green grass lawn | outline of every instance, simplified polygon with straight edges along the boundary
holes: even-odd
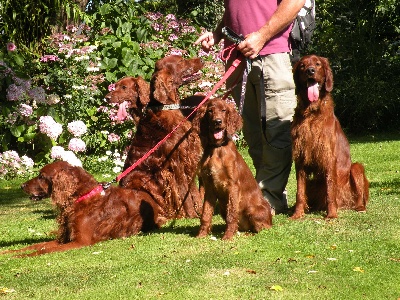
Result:
[[[400,299],[400,202],[399,198],[400,178],[400,135],[358,138],[351,140],[352,160],[364,163],[370,184],[370,200],[366,213],[340,211],[338,219],[327,221],[323,219],[324,213],[307,214],[305,218],[295,221],[289,220],[287,215],[274,216],[273,227],[256,235],[241,233],[229,242],[221,240],[225,224],[219,216],[214,217],[213,237],[198,239],[194,238],[199,228],[199,219],[171,221],[160,230],[149,234],[104,242],[82,249],[30,258],[16,259],[6,255],[0,255],[0,299],[335,299]],[[32,203],[19,188],[20,181],[0,181],[0,250],[13,249],[53,238],[52,232],[55,228],[54,214],[48,200]],[[288,186],[290,206],[294,204],[296,184],[293,171]],[[244,156],[249,161],[245,149]]]

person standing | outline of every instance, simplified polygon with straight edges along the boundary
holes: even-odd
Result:
[[[224,0],[225,11],[222,19],[214,32],[206,32],[197,39],[195,44],[201,44],[203,50],[208,51],[223,38],[222,29],[225,25],[238,34],[242,34],[245,39],[236,46],[236,51],[232,52],[226,65],[227,69],[241,52],[250,61],[251,66],[246,72],[244,88],[242,94],[242,80],[234,87],[232,93],[236,103],[242,112],[244,138],[248,145],[251,158],[256,171],[256,178],[264,196],[269,202],[275,213],[283,213],[287,211],[286,186],[292,165],[290,126],[296,104],[295,87],[293,79],[290,57],[290,44],[289,35],[292,23],[300,10],[305,5],[305,0]],[[228,88],[232,87],[246,68],[246,59],[241,64],[226,82]],[[224,39],[224,48],[233,44],[231,41]]]

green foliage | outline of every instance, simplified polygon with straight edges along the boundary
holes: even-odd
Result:
[[[191,25],[189,21],[177,18],[172,14],[151,13],[135,2],[117,1],[111,5],[107,3],[99,7],[98,11],[92,14],[88,23],[79,26],[69,25],[64,31],[50,35],[42,40],[43,54],[36,56],[9,43],[9,50],[0,51],[0,89],[5,92],[0,93],[0,101],[2,105],[0,112],[0,151],[13,150],[33,158],[37,164],[42,165],[55,158],[52,152],[56,146],[72,150],[89,170],[110,170],[110,163],[102,159],[107,151],[118,152],[121,157],[114,157],[115,173],[120,169],[120,160],[124,160],[123,152],[135,130],[134,125],[130,120],[120,123],[115,121],[116,109],[104,105],[103,97],[108,93],[107,86],[126,76],[141,76],[149,80],[153,72],[155,62],[166,55],[174,53],[193,57],[201,54],[208,62],[204,70],[205,87],[194,83],[182,89],[182,96],[191,95],[197,92],[207,92],[220,75],[223,68],[222,64],[217,65],[216,52],[209,55],[198,53],[199,47],[193,47],[193,43],[197,37],[199,29]],[[77,137],[68,129],[69,124],[76,121],[82,121],[87,129],[84,135]],[[79,138],[87,150],[78,150],[70,145],[74,138]],[[48,122],[53,122],[46,131],[52,131],[53,127],[62,127],[55,132],[47,132],[42,128],[44,116]]]
[[[161,230],[124,239],[105,241],[92,246],[66,252],[49,254],[33,258],[13,259],[10,254],[0,255],[1,274],[0,294],[5,299],[198,299],[337,299],[345,300],[364,299],[398,299],[400,295],[399,283],[400,265],[398,218],[400,211],[398,191],[400,187],[398,175],[400,158],[397,150],[400,146],[397,136],[367,136],[351,141],[352,158],[365,164],[368,179],[371,183],[370,198],[366,214],[352,211],[340,211],[338,220],[324,220],[322,213],[307,214],[301,221],[289,220],[286,215],[274,216],[272,228],[255,235],[242,233],[229,242],[221,240],[225,224],[220,216],[214,216],[212,235],[202,239],[195,238],[200,226],[200,219],[182,219],[168,222]],[[0,181],[0,251],[18,248],[54,238],[55,214],[48,200],[31,202],[19,187],[22,181]],[[294,205],[296,183],[294,169],[289,179],[289,204]],[[249,156],[245,150],[241,152],[247,161]],[[98,174],[100,181],[103,174]]]
[[[329,58],[333,67],[335,83],[334,93],[337,106],[336,112],[344,127],[351,132],[396,130],[400,125],[400,87],[397,83],[400,64],[400,42],[399,38],[400,28],[400,3],[396,1],[350,1],[332,0],[328,1],[317,1],[317,28],[314,40],[313,52]]]
[[[30,51],[36,52],[39,49],[41,40],[47,35],[51,34],[52,28],[61,24],[67,20],[74,21],[85,20],[85,16],[75,2],[71,0],[51,0],[47,1],[37,0],[4,0],[0,5],[0,47],[4,47],[7,42],[14,42],[20,48],[26,48]]]

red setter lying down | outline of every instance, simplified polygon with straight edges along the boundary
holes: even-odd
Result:
[[[144,103],[148,103],[142,115],[139,110],[133,113],[139,115],[136,133],[131,142],[124,168],[124,171],[142,157],[179,124],[183,122],[181,126],[154,152],[121,180],[120,185],[127,188],[145,191],[150,194],[159,206],[164,216],[170,219],[184,217],[198,217],[201,211],[202,203],[199,191],[195,181],[196,170],[201,154],[201,147],[199,137],[191,130],[191,122],[186,121],[180,109],[180,100],[177,89],[186,82],[203,67],[204,62],[200,58],[186,59],[178,55],[171,55],[157,61],[150,85],[150,99],[146,101],[138,89],[139,85],[132,79],[123,79],[116,84],[115,90],[106,96],[109,102],[120,103],[130,101],[131,112],[136,107],[142,108]]]
[[[263,197],[261,191],[249,168],[238,151],[230,136],[242,127],[242,120],[234,105],[223,100],[217,98],[212,100],[208,100],[204,106],[200,108],[193,122],[193,126],[199,133],[204,150],[203,156],[200,163],[200,175],[205,191],[205,198],[201,220],[201,226],[197,237],[204,237],[210,232],[214,208],[218,198],[221,214],[227,224],[223,239],[231,239],[238,230],[257,232],[272,225],[271,209],[268,202]]]
[[[40,170],[40,175],[22,184],[22,188],[34,201],[50,197],[58,212],[58,231],[57,240],[35,244],[19,250],[12,250],[7,252],[24,252],[33,250],[35,251],[26,255],[31,256],[83,247],[105,240],[125,237],[159,228],[166,220],[159,215],[158,208],[150,195],[144,192],[126,189],[119,187],[111,186],[103,192],[92,193],[92,189],[100,185],[93,176],[80,167],[75,167],[64,161],[58,161],[47,165]],[[86,195],[83,199],[79,197]]]
[[[327,211],[327,218],[336,218],[338,208],[344,208],[365,211],[369,195],[369,183],[365,175],[364,167],[359,163],[352,163],[350,157],[350,149],[348,141],[334,113],[334,105],[331,93],[333,86],[333,76],[327,58],[311,55],[303,57],[295,66],[293,70],[298,98],[298,103],[295,113],[291,131],[293,142],[293,158],[295,163],[297,183],[297,189],[295,211],[291,218],[296,219],[302,217],[306,209]]]

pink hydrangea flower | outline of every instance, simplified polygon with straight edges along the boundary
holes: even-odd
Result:
[[[108,136],[108,141],[112,143],[114,142],[118,142],[120,140],[120,136],[114,133],[110,133]]]
[[[62,160],[67,162],[73,166],[77,166],[82,167],[82,162],[76,156],[72,151],[64,151],[62,158],[61,158]]]
[[[29,105],[25,104],[20,104],[19,109],[20,114],[23,116],[27,117],[31,116],[33,112],[33,108]]]
[[[50,116],[41,116],[39,120],[40,124],[39,125],[40,132],[45,134],[51,138],[51,139],[56,140],[58,137],[62,132],[62,125],[54,121],[54,119]]]
[[[53,159],[61,159],[65,151],[63,147],[59,146],[53,146],[51,149],[50,157]]]
[[[68,148],[70,150],[76,152],[84,152],[86,149],[86,145],[84,141],[78,138],[72,138],[69,143]]]
[[[56,61],[60,60],[58,56],[56,55],[45,55],[40,58],[40,62],[47,62]]]
[[[21,158],[21,163],[27,168],[32,168],[34,165],[34,161],[32,159],[25,155],[24,154]]]
[[[87,128],[83,121],[72,121],[74,122],[70,122],[67,126],[68,131],[73,135],[76,137],[78,137],[86,133],[87,132]]]

